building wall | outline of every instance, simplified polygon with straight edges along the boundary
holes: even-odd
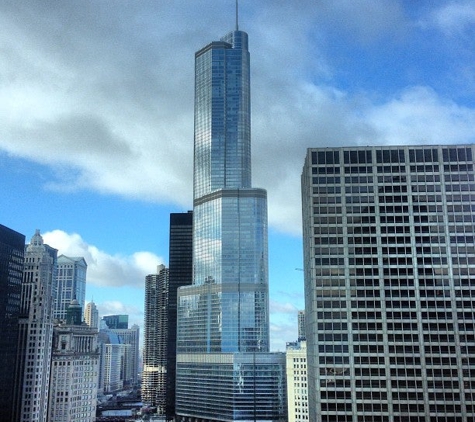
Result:
[[[475,357],[474,316],[475,233],[473,213],[475,202],[474,146],[427,146],[339,148],[308,149],[302,177],[302,189],[309,394],[309,419],[318,422],[375,420],[397,422],[408,421],[470,421],[475,419]]]
[[[99,375],[99,349],[97,341],[98,331],[87,326],[62,325],[54,327],[52,360],[50,386],[48,419],[55,422],[95,422]]]
[[[17,355],[18,337],[19,333],[18,324],[20,312],[20,307],[21,285],[23,273],[25,242],[25,236],[0,224],[0,327],[2,327],[2,334],[0,337],[0,360],[2,368],[0,372],[0,415],[4,415],[7,421],[13,412],[13,404],[15,369]]]
[[[45,245],[38,229],[25,249],[25,260],[22,284],[19,327],[18,357],[15,378],[15,387],[14,410],[11,421],[18,422],[46,422],[50,371],[51,351],[53,328],[53,297],[56,268],[57,250]]]
[[[300,341],[288,344],[286,350],[286,366],[287,388],[287,400],[288,422],[296,422],[309,421],[308,410],[308,397],[307,374],[307,354],[306,341]]]

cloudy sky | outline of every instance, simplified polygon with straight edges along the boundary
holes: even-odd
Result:
[[[169,212],[186,212],[192,205],[193,116],[194,52],[235,27],[234,0],[44,0],[0,1],[0,187],[2,191],[0,223],[31,237],[38,227],[46,242],[68,256],[84,256],[88,264],[87,300],[94,299],[102,314],[129,313],[131,322],[142,324],[144,277],[168,259]],[[253,185],[269,190],[271,339],[273,350],[284,350],[285,342],[296,339],[297,310],[303,308],[300,190],[300,175],[307,147],[321,146],[475,142],[475,3],[471,0],[301,0],[294,2],[280,0],[240,1],[240,28],[250,35],[252,77]]]

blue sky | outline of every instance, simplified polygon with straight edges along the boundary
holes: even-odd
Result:
[[[7,0],[0,3],[0,187],[2,191],[0,223],[26,235],[28,242],[37,227],[44,235],[45,241],[65,255],[84,256],[88,264],[87,301],[93,297],[102,314],[128,313],[132,323],[142,324],[144,277],[168,259],[169,212],[187,212],[192,202],[194,52],[234,28],[234,1],[141,1],[121,0],[21,1]],[[301,238],[300,175],[307,147],[431,143],[474,143],[475,137],[475,3],[470,0],[413,1],[409,0],[303,0],[297,2],[262,0],[258,2],[240,1],[240,29],[249,33],[252,76],[253,185],[269,190],[271,343],[274,350],[284,350],[285,342],[296,339],[297,310],[304,307]]]

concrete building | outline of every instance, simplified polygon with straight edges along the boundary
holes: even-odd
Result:
[[[50,384],[48,412],[48,420],[56,422],[94,422],[96,417],[96,410],[99,376],[99,362],[100,354],[97,340],[98,336],[98,331],[81,322],[82,309],[75,299],[68,308],[69,314],[66,322],[55,326],[53,334],[53,345]],[[78,317],[71,312],[74,308],[79,310],[79,324],[77,323]]]
[[[2,334],[0,337],[0,360],[1,364],[0,379],[0,414],[8,421],[13,412],[13,400],[14,392],[15,368],[17,357],[17,352],[19,329],[21,286],[23,275],[25,244],[25,236],[7,227],[0,224],[0,326],[2,329]]]
[[[56,268],[57,250],[43,243],[40,231],[36,230],[29,245],[25,248],[25,259],[21,292],[19,328],[18,355],[15,378],[15,386],[14,409],[12,417],[12,422],[47,422],[47,413],[53,328],[53,297]]]
[[[57,260],[58,267],[57,271],[55,291],[54,319],[60,321],[65,321],[66,317],[66,311],[72,300],[76,299],[83,310],[85,306],[85,300],[86,280],[87,264],[83,257],[68,257],[64,255],[60,255]]]
[[[286,417],[285,353],[269,353],[268,253],[267,230],[267,195],[265,190],[252,187],[251,176],[250,97],[250,71],[247,33],[240,31],[236,24],[236,29],[199,50],[195,55],[194,203],[193,212],[193,285],[178,288],[177,360],[176,373],[176,412],[179,421],[197,420],[204,421],[276,421]]]
[[[467,422],[475,420],[475,242],[474,208],[475,199],[474,145],[451,145],[441,146],[421,145],[308,149],[302,176],[306,330],[308,355],[309,421],[320,422],[386,421],[391,422]]]
[[[145,310],[144,333],[143,371],[142,376],[142,400],[145,405],[156,406],[158,415],[165,415],[166,411],[166,400],[167,362],[167,342],[168,322],[167,315],[168,311],[169,271],[164,265],[157,266],[157,273],[146,276],[145,283]]]
[[[308,407],[308,396],[307,373],[307,349],[305,340],[301,340],[296,342],[287,343],[286,352],[286,365],[287,387],[287,400],[288,422],[309,422]]]

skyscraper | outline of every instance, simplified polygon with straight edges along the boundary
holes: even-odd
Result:
[[[168,323],[167,316],[169,281],[169,270],[163,265],[157,266],[157,273],[146,276],[145,285],[145,300],[143,371],[142,376],[142,400],[145,405],[153,406],[157,408],[157,414],[164,415],[166,411],[166,389],[167,367],[167,341]]]
[[[25,236],[0,224],[0,325],[2,332],[0,339],[0,415],[3,415],[6,420],[8,420],[13,411],[12,406],[13,401],[15,365],[17,354],[18,336],[19,332],[18,327],[20,308],[21,285],[23,273],[25,242]]]
[[[53,320],[54,282],[56,275],[56,268],[57,250],[45,244],[39,230],[37,229],[30,242],[26,247],[24,269],[22,282],[19,327],[18,356],[15,379],[15,391],[14,410],[12,421],[17,422],[47,422],[47,412],[53,327]]]
[[[176,366],[177,313],[177,302],[178,288],[192,283],[192,278],[193,264],[192,260],[193,250],[193,214],[191,210],[186,213],[170,213],[169,259],[169,275],[167,309],[167,348],[166,352],[167,358],[166,366],[167,370],[166,385],[166,416],[167,420],[173,420],[175,413]]]
[[[278,420],[285,415],[285,354],[269,354],[268,260],[267,239],[267,202],[265,190],[251,187],[250,94],[250,73],[248,43],[248,35],[237,28],[218,41],[212,42],[195,54],[195,109],[193,247],[193,285],[179,288],[178,305],[176,411],[182,421],[193,417],[205,420],[229,421],[246,420]]]
[[[302,188],[307,342],[308,354],[309,420],[319,422],[353,422],[365,420],[394,422],[417,421],[469,422],[475,420],[475,227],[474,222],[475,196],[474,145],[451,146],[397,146],[309,149],[302,174]]]
[[[56,281],[55,292],[54,318],[59,321],[64,321],[66,318],[67,309],[73,299],[77,300],[83,310],[85,306],[86,277],[87,265],[83,257],[68,257],[64,255],[60,255],[57,260],[58,266]]]
[[[140,353],[139,355],[140,333],[139,325],[134,324],[131,328],[115,329],[108,330],[118,335],[122,344],[131,346],[126,348],[125,349],[125,353],[123,361],[122,377],[124,382],[124,387],[136,387],[138,382],[139,363]]]
[[[96,304],[92,301],[91,300],[86,306],[84,314],[84,319],[86,323],[87,324],[92,328],[99,329],[99,313]]]
[[[77,300],[73,300],[68,308],[67,322],[54,326],[49,398],[48,403],[48,420],[56,422],[90,422],[95,420],[99,374],[99,349],[97,341],[98,333],[97,328],[92,328],[82,323],[82,310]]]

